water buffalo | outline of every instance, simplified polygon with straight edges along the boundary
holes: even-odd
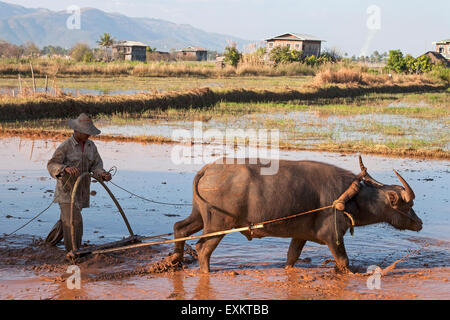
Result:
[[[330,205],[338,198],[342,200],[340,206],[353,217],[356,227],[378,223],[388,223],[397,229],[418,231],[422,230],[422,222],[412,208],[415,195],[408,183],[394,170],[403,186],[385,185],[372,178],[367,172],[360,157],[361,174],[357,175],[331,164],[313,161],[297,161],[279,160],[279,171],[273,175],[261,175],[260,170],[263,165],[246,159],[245,164],[233,163],[233,159],[223,159],[204,166],[195,176],[193,184],[193,207],[190,216],[174,225],[175,238],[188,236],[203,229],[203,233],[207,233],[245,226]],[[343,236],[351,226],[351,219],[338,210],[336,215],[333,207],[325,210],[274,223],[267,224],[261,229],[242,232],[249,240],[268,236],[292,238],[288,251],[286,267],[292,267],[298,259],[307,240],[328,246],[334,258],[338,270],[348,271],[349,262],[344,245]],[[221,236],[200,239],[196,245],[201,272],[210,272],[210,256],[223,237]],[[184,242],[177,242],[172,257],[173,261],[183,260]],[[349,195],[348,190],[352,184],[356,191]]]

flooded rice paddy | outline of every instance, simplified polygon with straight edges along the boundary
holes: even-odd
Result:
[[[317,110],[297,111],[270,113],[259,113],[243,115],[224,119],[211,119],[201,123],[202,130],[216,129],[224,131],[228,129],[275,129],[280,131],[280,142],[293,146],[311,147],[321,143],[334,142],[354,142],[365,141],[375,144],[406,144],[411,141],[415,141],[426,147],[440,147],[447,150],[450,148],[449,127],[450,118],[430,119],[407,117],[403,115],[381,114],[340,115],[322,114]],[[102,131],[106,134],[132,137],[146,135],[161,136],[178,140],[172,133],[177,129],[189,130],[193,134],[198,120],[189,121],[185,120],[172,121],[149,119],[141,119],[128,125],[116,124],[112,121],[105,121],[98,123]]]
[[[53,205],[47,212],[11,237],[4,236],[28,221],[52,201],[55,182],[50,178],[46,169],[46,162],[60,142],[49,140],[31,140],[16,138],[2,138],[0,142],[0,254],[0,298],[17,299],[206,299],[352,299],[445,298],[449,298],[450,226],[449,191],[450,161],[387,158],[378,156],[364,156],[365,164],[372,176],[386,184],[400,184],[391,170],[397,169],[414,189],[416,196],[414,209],[425,225],[420,233],[396,230],[386,224],[355,228],[355,236],[345,235],[345,241],[350,263],[365,272],[370,264],[385,268],[412,250],[423,249],[418,253],[399,263],[393,273],[382,278],[382,290],[368,290],[364,275],[336,275],[333,270],[332,256],[327,247],[311,243],[306,244],[296,268],[290,271],[283,269],[290,239],[274,238],[255,239],[250,242],[240,234],[226,235],[211,257],[212,274],[204,276],[198,273],[198,264],[194,261],[183,270],[166,273],[138,275],[116,280],[86,281],[81,290],[70,291],[60,279],[65,267],[62,246],[54,252],[39,246],[39,238],[44,238],[59,217],[58,205]],[[113,180],[116,184],[145,197],[158,201],[188,204],[192,202],[192,181],[195,174],[204,164],[193,156],[191,163],[175,164],[171,159],[172,145],[124,143],[96,141],[97,146],[103,158],[105,169],[116,165],[118,170]],[[125,211],[135,233],[141,235],[155,235],[171,232],[175,222],[190,215],[190,206],[164,206],[138,199],[111,185],[110,186]],[[91,208],[83,209],[84,241],[89,244],[99,244],[117,240],[127,235],[127,229],[109,197],[99,185],[92,184],[92,189],[98,193],[91,197]],[[97,275],[164,259],[173,247],[162,245],[145,252],[113,255],[99,260],[87,260],[81,265],[88,269],[98,265]],[[280,157],[295,160],[316,160],[334,164],[357,173],[359,169],[356,156],[331,153],[280,151]],[[13,253],[5,248],[20,250]]]
[[[302,102],[276,103],[229,103],[221,102],[211,108],[182,110],[175,109],[161,110],[148,110],[141,114],[118,114],[97,116],[96,123],[104,134],[111,136],[123,136],[128,137],[147,136],[162,137],[180,141],[180,137],[173,133],[183,129],[192,136],[195,130],[217,130],[223,133],[228,130],[240,133],[243,137],[261,129],[275,130],[279,131],[279,145],[302,148],[312,148],[324,145],[357,144],[374,148],[381,146],[393,149],[404,148],[431,150],[438,149],[448,152],[450,148],[450,118],[448,97],[444,92],[434,96],[441,100],[433,103],[433,95],[423,100],[412,99],[413,95],[402,98],[398,96],[389,97],[379,96],[378,101],[360,105],[334,104],[306,104]],[[34,129],[66,129],[67,119],[45,119],[2,123],[2,128]]]

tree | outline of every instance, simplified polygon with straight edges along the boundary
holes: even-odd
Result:
[[[286,46],[277,46],[271,50],[269,55],[271,60],[275,62],[276,64],[283,63],[299,62],[303,62],[305,58],[303,52],[298,50],[290,50],[290,48]]]
[[[260,59],[263,59],[266,53],[266,48],[264,47],[260,47],[258,48],[257,48],[255,52],[255,56]]]
[[[27,41],[23,47],[23,54],[27,56],[34,57],[35,57],[39,56],[40,52],[40,49],[32,42]]]
[[[16,45],[0,40],[0,57],[13,58],[19,59],[23,52],[23,48],[20,47]]]
[[[319,57],[324,57],[323,60],[335,62],[342,59],[342,55],[343,56],[340,50],[336,47],[331,47],[333,48],[326,48]]]
[[[287,63],[291,61],[291,56],[290,49],[286,46],[277,46],[271,50],[269,55],[271,60],[275,62],[276,64],[283,63]]]
[[[49,56],[56,55],[66,55],[68,50],[59,46],[55,46],[49,45],[48,46],[44,46],[42,50],[41,51],[42,54],[51,55]]]
[[[86,62],[92,62],[93,60],[93,53],[92,51],[87,44],[83,43],[76,43],[72,48],[70,52],[71,57],[75,60],[79,62],[81,61]]]
[[[303,60],[304,56],[303,57],[303,52],[298,50],[294,50],[290,51],[290,58],[289,62],[301,62]]]
[[[224,57],[224,62],[229,64],[235,67],[239,62],[241,59],[241,53],[237,50],[235,46],[228,46],[225,48]]]
[[[107,49],[113,45],[115,40],[113,39],[109,33],[104,33],[96,43],[104,49],[105,59],[109,61],[110,59]]]
[[[390,71],[394,71],[397,73],[401,73],[406,71],[407,69],[405,60],[401,51],[402,50],[391,50],[390,49],[389,54],[387,61],[386,68]]]
[[[409,54],[408,54],[402,59],[404,60],[405,68],[405,72],[410,73],[414,73],[416,72],[415,61],[416,61],[414,57]]]
[[[415,72],[418,73],[430,72],[432,69],[432,62],[430,57],[426,55],[423,55],[416,58],[414,64]]]
[[[400,50],[390,50],[388,58],[386,68],[390,71],[394,71],[397,73],[419,73],[428,72],[432,70],[432,62],[430,57],[425,55],[420,56],[416,58],[408,54],[405,57]]]

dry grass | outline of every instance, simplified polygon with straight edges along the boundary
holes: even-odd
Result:
[[[314,80],[316,84],[327,84],[331,83],[342,84],[352,83],[363,84],[363,78],[362,74],[359,70],[347,68],[343,68],[336,70],[330,68],[326,69],[320,71],[316,76]]]
[[[8,128],[0,128],[0,137],[18,137],[35,140],[40,139],[50,139],[58,141],[61,141],[68,138],[73,134],[73,130],[51,130],[32,128],[22,128],[18,129]],[[130,137],[124,136],[109,135],[101,134],[103,135],[93,136],[89,139],[107,141],[129,142],[148,143],[170,144],[177,143],[169,138],[158,136],[134,136]]]
[[[314,79],[314,83],[318,85],[331,84],[346,84],[369,85],[373,86],[388,85],[429,85],[437,82],[427,77],[420,75],[407,75],[395,74],[391,75],[385,74],[374,74],[365,72],[360,68],[340,67],[342,68],[331,67],[323,69],[317,73]]]
[[[434,148],[430,149],[424,148],[398,147],[394,147],[381,144],[367,144],[359,142],[330,142],[328,143],[324,143],[314,147],[315,150],[320,151],[348,153],[358,153],[375,154],[396,157],[408,157],[424,159],[450,159],[450,151],[444,150],[440,148]]]
[[[129,75],[141,77],[200,77],[204,78],[219,77],[248,76],[286,76],[315,75],[319,68],[317,67],[311,67],[301,63],[294,63],[285,65],[273,66],[249,61],[240,63],[236,68],[229,65],[223,68],[216,67],[214,62],[151,62],[147,63],[137,62],[86,63],[61,60],[47,60],[37,59],[32,61],[34,71],[35,75],[62,76],[120,76]],[[26,76],[31,76],[31,71],[29,62],[20,62],[0,61],[0,75],[9,76],[17,76],[19,73]]]

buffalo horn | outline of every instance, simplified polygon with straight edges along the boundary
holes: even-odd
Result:
[[[409,202],[415,199],[415,195],[412,189],[409,185],[401,176],[396,170],[393,170],[401,182],[405,189],[401,194],[404,201],[408,203]]]
[[[368,182],[373,185],[376,186],[381,187],[385,185],[381,183],[372,178],[367,172],[367,168],[364,165],[362,161],[362,158],[359,154],[359,161],[360,167],[362,172],[364,172],[364,181]]]

